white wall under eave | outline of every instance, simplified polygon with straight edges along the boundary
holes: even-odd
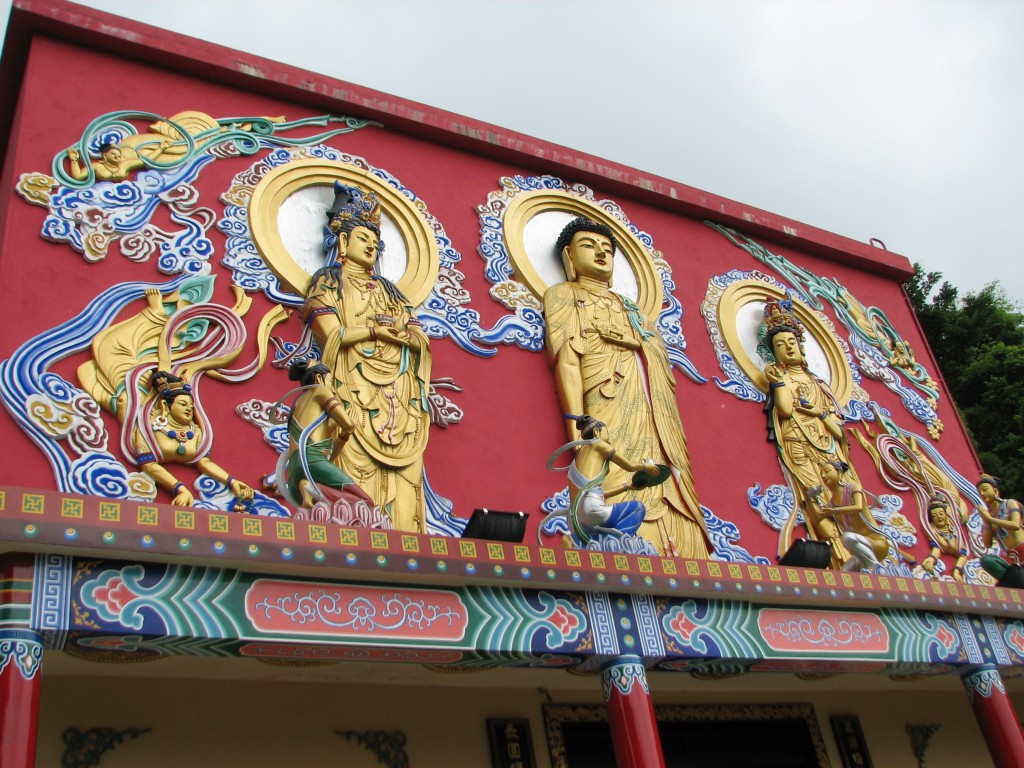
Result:
[[[102,755],[100,768],[235,768],[278,768],[284,764],[309,768],[381,768],[374,753],[333,733],[337,730],[405,732],[411,768],[473,768],[490,765],[486,718],[529,718],[538,768],[551,768],[542,711],[547,695],[557,704],[602,704],[599,678],[556,671],[509,670],[444,674],[409,665],[343,663],[320,667],[285,668],[238,660],[229,663],[244,674],[221,678],[224,662],[211,659],[171,659],[139,664],[102,664],[49,656],[50,669],[44,664],[37,766],[58,766],[64,749],[61,738],[65,729],[149,727],[153,730]],[[985,767],[992,764],[962,685],[955,676],[904,683],[852,675],[806,681],[791,675],[749,675],[721,681],[700,681],[678,674],[654,673],[649,676],[656,704],[812,704],[834,768],[843,768],[829,722],[830,715],[859,716],[873,763],[880,768],[918,768],[906,730],[906,724],[940,724],[925,753],[929,768]]]

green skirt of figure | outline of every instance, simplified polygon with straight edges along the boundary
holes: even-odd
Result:
[[[299,459],[298,451],[294,451],[289,459],[288,487],[297,491],[302,480],[309,480],[319,485],[337,489],[356,484],[353,479],[330,461],[330,455],[333,449],[333,442],[328,439],[319,442],[306,444],[305,454],[309,472],[309,477],[304,473],[303,462]]]
[[[980,558],[980,563],[983,569],[997,580],[1001,579],[1010,567],[1011,564],[1001,557],[996,555],[985,555]]]

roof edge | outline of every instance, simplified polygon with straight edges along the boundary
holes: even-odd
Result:
[[[318,109],[376,120],[393,130],[451,145],[474,153],[531,167],[543,172],[590,185],[670,211],[726,225],[746,233],[902,282],[913,274],[912,264],[904,256],[642,171],[480,121],[347,82],[61,0],[13,0],[0,81],[13,84],[19,79],[32,35],[40,34],[95,48],[247,90],[282,98]],[[0,147],[7,148],[10,126],[0,126]]]

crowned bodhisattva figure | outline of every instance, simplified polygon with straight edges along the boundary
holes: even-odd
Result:
[[[851,465],[841,406],[827,384],[809,370],[803,348],[804,330],[793,311],[792,300],[787,297],[783,300],[769,299],[765,305],[763,321],[758,331],[760,355],[770,363],[763,369],[768,388],[768,398],[765,408],[769,441],[774,443],[794,494],[797,509],[803,511],[811,538],[828,541],[832,544],[832,567],[840,568],[854,557],[842,542],[843,531],[833,515],[822,511],[826,486],[823,476],[824,467],[844,466],[849,482],[859,486],[859,481]]]
[[[426,515],[423,488],[423,453],[428,440],[429,412],[428,400],[431,362],[429,342],[407,299],[395,284],[374,269],[384,248],[380,233],[381,207],[376,195],[335,182],[335,201],[328,212],[325,243],[329,250],[327,264],[313,275],[305,296],[303,315],[322,353],[323,363],[330,369],[335,390],[353,426],[351,437],[334,459],[338,467],[356,483],[391,520],[394,529],[426,533]]]

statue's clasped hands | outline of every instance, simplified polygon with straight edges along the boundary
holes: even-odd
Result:
[[[375,329],[374,337],[384,342],[399,346],[409,347],[412,342],[412,336],[408,331],[388,326],[383,326]]]
[[[805,415],[817,418],[824,419],[828,416],[829,412],[825,409],[819,410],[799,403],[794,405],[794,410]]]

